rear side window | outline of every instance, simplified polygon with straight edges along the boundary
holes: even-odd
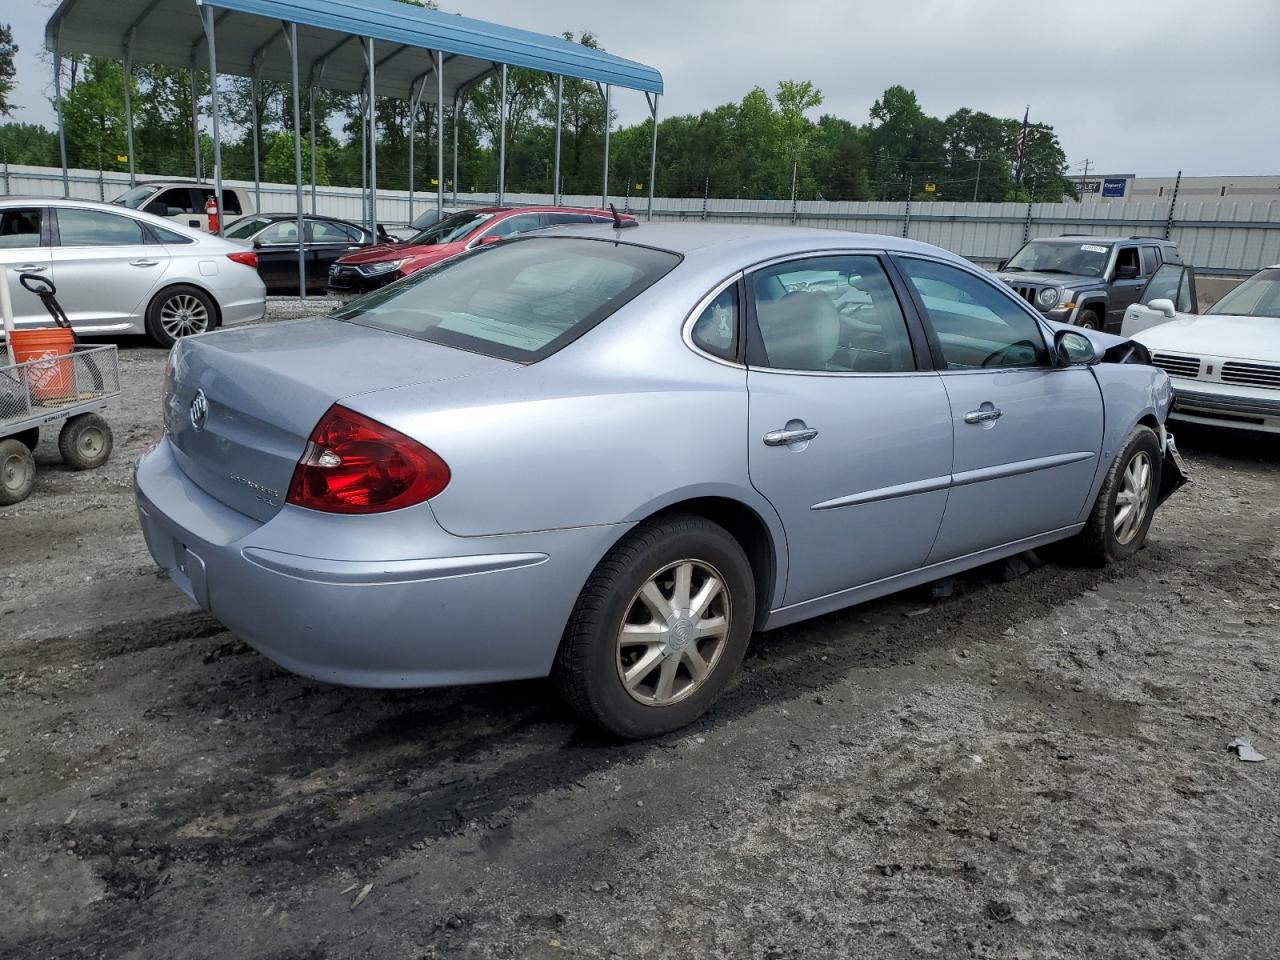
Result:
[[[481,248],[428,269],[352,302],[334,315],[338,318],[490,356],[531,363],[549,356],[618,310],[673,269],[681,261],[677,254],[634,245],[574,238],[537,237]]]
[[[41,245],[41,227],[43,208],[37,207],[28,208],[9,208],[0,213],[0,249],[7,249],[37,247]]]
[[[193,238],[183,235],[171,230],[152,224],[148,224],[148,228],[152,231],[160,243],[168,245],[190,244],[195,242]]]
[[[1149,276],[1153,274],[1159,265],[1159,261],[1156,247],[1144,246],[1141,249],[1142,275]]]
[[[241,215],[242,211],[238,193],[233,190],[223,189],[223,203],[219,211],[221,215],[226,216]],[[198,196],[200,207],[198,212],[203,213],[208,199],[216,194],[210,186],[203,188],[198,188]]]
[[[60,246],[113,246],[145,244],[146,237],[141,223],[128,217],[95,210],[63,208],[57,210]]]
[[[739,308],[738,285],[735,281],[722,291],[702,312],[691,328],[690,335],[694,344],[711,355],[728,360],[735,360],[737,353],[739,334]]]

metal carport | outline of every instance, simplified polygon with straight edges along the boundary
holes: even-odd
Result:
[[[653,122],[647,214],[652,215],[656,161],[658,103],[664,84],[657,69],[567,40],[388,0],[134,0],[62,0],[46,25],[46,43],[53,56],[64,192],[70,193],[61,105],[61,61],[65,53],[121,58],[125,66],[125,109],[131,183],[135,175],[130,77],[134,61],[191,69],[207,69],[212,81],[220,74],[289,82],[292,88],[301,294],[306,295],[303,265],[303,185],[300,99],[303,85],[363,94],[371,203],[376,202],[376,112],[370,107],[376,95],[437,103],[437,209],[442,212],[444,197],[444,104],[454,106],[453,185],[457,196],[458,106],[469,89],[494,74],[501,78],[498,201],[505,194],[507,68],[520,67],[546,72],[558,78],[553,193],[559,203],[562,81],[564,76],[596,82],[606,102],[606,118],[602,205],[608,202],[609,101],[612,87],[636,90],[645,94]],[[220,202],[223,195],[217,85],[211,81],[211,116],[214,145],[214,191]],[[312,110],[312,186],[314,203],[315,128]],[[199,144],[198,118],[193,116],[193,135]],[[255,124],[255,178],[259,175]]]

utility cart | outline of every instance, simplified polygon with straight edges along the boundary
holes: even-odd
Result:
[[[48,279],[29,273],[20,275],[21,286],[41,299],[54,321],[54,328],[13,328],[7,271],[0,266],[0,311],[3,315],[6,337],[5,348],[0,354],[0,505],[14,504],[27,498],[35,482],[34,450],[38,443],[41,428],[61,421],[58,443],[63,462],[77,470],[96,468],[108,460],[113,442],[110,426],[98,412],[121,391],[116,345],[89,346],[76,343],[68,320],[55,298],[55,289]]]

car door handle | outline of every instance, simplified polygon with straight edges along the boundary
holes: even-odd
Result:
[[[817,437],[819,430],[811,428],[803,428],[801,429],[790,429],[774,430],[765,434],[763,439],[765,444],[771,446],[785,446],[793,443],[806,442]]]
[[[48,269],[46,265],[30,264],[27,264],[16,267],[17,272],[42,272]]]
[[[143,258],[130,261],[130,266],[141,267],[150,267],[158,265],[159,261],[152,259],[147,259]]]
[[[1002,411],[998,409],[993,408],[991,409],[982,409],[968,412],[964,416],[964,420],[966,424],[979,424],[996,421],[1002,416]]]

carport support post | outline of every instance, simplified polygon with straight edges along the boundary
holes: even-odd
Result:
[[[458,199],[458,165],[459,151],[460,91],[454,97],[452,123],[453,127],[453,161],[452,166],[453,198],[456,207]]]
[[[194,171],[197,183],[203,181],[203,168],[200,139],[199,116],[199,104],[197,70],[193,58],[193,62],[190,70],[191,82],[192,120]]]
[[[561,201],[560,190],[560,178],[562,143],[563,95],[563,75],[556,75],[556,121],[553,174],[553,205],[559,206]]]
[[[604,107],[604,156],[602,186],[602,209],[608,207],[609,167],[610,136],[611,122],[611,85],[606,84],[603,91]]]
[[[411,88],[409,126],[408,187],[408,219],[411,224],[414,217],[415,172],[415,146],[417,113],[419,108],[421,93],[425,88],[425,79],[423,79],[416,93]]]
[[[376,244],[378,237],[378,217],[376,208],[377,196],[376,153],[376,110],[374,40],[370,36],[366,41],[366,53],[368,73],[369,111],[368,121],[369,127],[369,190],[370,224],[373,240]]]
[[[210,6],[201,6],[202,19],[207,42],[211,99],[211,111],[214,157],[214,196],[220,213],[218,235],[222,235],[225,229],[225,216],[222,216],[223,199],[221,153],[219,118],[219,105],[217,88],[216,35],[214,13],[214,8]]]
[[[61,68],[62,60],[60,52],[60,41],[61,23],[59,23],[58,32],[53,53],[55,104],[58,121],[58,128],[62,178],[65,197],[70,198],[69,179],[61,87]]]
[[[507,65],[503,63],[500,68],[500,127],[499,160],[497,191],[497,203],[500,207],[504,203],[505,189],[506,132],[507,78],[508,74]]]
[[[130,28],[124,46],[123,70],[124,92],[124,101],[129,178],[131,187],[136,186],[136,169],[134,153],[134,131],[131,90],[132,82],[133,50],[136,28]]]
[[[445,143],[443,97],[444,92],[443,69],[443,51],[435,51],[435,68],[437,79],[437,109],[436,113],[437,141],[437,213],[438,220],[443,218],[443,198],[445,186],[444,171],[444,151]]]
[[[262,212],[261,196],[260,173],[260,147],[258,133],[259,120],[257,103],[259,90],[259,82],[258,67],[256,61],[251,68],[250,86],[251,100],[251,132],[254,174],[255,206],[256,212]]]
[[[648,197],[647,220],[652,220],[655,191],[656,161],[656,155],[658,135],[658,117],[659,95],[654,93],[650,101],[653,126],[651,134],[651,152],[648,191]],[[650,99],[647,93],[645,98]]]
[[[302,167],[300,101],[297,29],[296,23],[290,22],[285,25],[290,54],[293,119],[297,226],[299,297],[305,301],[307,294],[305,267],[303,178]]]
[[[309,116],[310,138],[310,188],[311,212],[314,216],[317,212],[317,160],[315,122],[316,102],[316,96],[314,86],[310,86],[309,91]]]

